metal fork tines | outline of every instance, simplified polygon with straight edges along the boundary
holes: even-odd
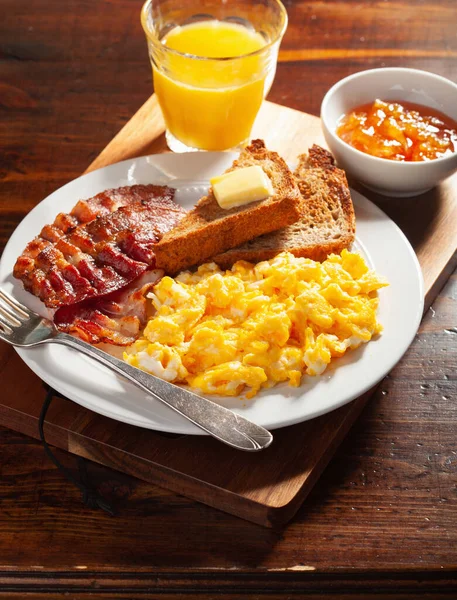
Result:
[[[11,326],[18,326],[22,323],[17,313],[14,313],[0,303],[0,325],[4,328],[11,333]]]
[[[52,341],[58,334],[51,321],[43,318],[29,309],[9,295],[4,290],[0,289],[0,338],[7,342],[16,346],[31,346],[48,341]]]
[[[19,347],[31,347],[46,343],[56,343],[68,346],[89,356],[131,382],[143,391],[152,396],[193,423],[207,433],[226,444],[238,449],[248,451],[256,451],[266,448],[271,444],[273,437],[270,432],[235,413],[211,401],[201,397],[183,388],[150,375],[99,349],[77,338],[57,330],[52,322],[27,308],[0,288],[0,340]]]
[[[31,316],[27,308],[7,294],[7,293],[0,289],[0,327],[3,327],[11,332],[11,327],[18,327]]]

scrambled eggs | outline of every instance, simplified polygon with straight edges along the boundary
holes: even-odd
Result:
[[[383,329],[375,317],[378,304],[376,290],[388,284],[385,280],[369,269],[361,255],[343,250],[340,256],[332,255],[323,263],[295,257],[287,251],[256,265],[241,261],[227,271],[221,271],[215,263],[203,264],[195,273],[184,271],[174,279],[165,276],[149,295],[156,310],[140,338],[124,354],[125,361],[170,382],[185,383],[201,393],[234,396],[247,390],[247,397],[252,397],[262,388],[286,381],[293,386],[299,386],[303,374],[314,376],[322,374],[333,357],[343,356],[346,350],[367,342]]]

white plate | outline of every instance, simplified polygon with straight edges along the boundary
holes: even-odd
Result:
[[[357,239],[354,248],[362,253],[372,267],[389,280],[391,286],[380,290],[379,320],[384,326],[384,333],[377,339],[333,362],[321,377],[305,377],[299,389],[283,384],[262,392],[251,401],[240,398],[217,398],[219,402],[257,423],[272,429],[307,420],[336,409],[362,394],[383,378],[400,359],[412,341],[420,322],[423,309],[423,283],[421,271],[415,253],[399,228],[376,206],[354,190],[352,194],[357,220]],[[82,176],[59,189],[34,208],[18,226],[6,247],[0,265],[0,285],[28,307],[44,315],[48,312],[42,303],[24,290],[21,283],[11,275],[15,260],[44,224],[52,222],[57,213],[70,211],[78,199],[88,198],[108,188],[141,183],[169,184],[177,189],[176,200],[186,208],[190,208],[206,188],[209,177],[224,171],[236,156],[232,153],[191,153],[187,154],[166,154],[139,158],[118,163]],[[18,354],[38,376],[62,394],[89,409],[120,421],[155,430],[186,434],[202,434],[199,429],[131,384],[74,350],[58,345],[51,344],[31,349],[17,349]]]

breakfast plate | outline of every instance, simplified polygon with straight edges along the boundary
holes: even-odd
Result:
[[[387,278],[390,285],[379,292],[378,318],[384,327],[384,332],[374,340],[332,362],[323,375],[316,377],[305,376],[300,387],[296,388],[283,384],[261,391],[252,401],[242,397],[228,398],[210,397],[269,430],[308,420],[338,408],[364,393],[383,378],[400,359],[410,344],[418,328],[423,310],[423,283],[421,270],[414,252],[401,230],[374,204],[357,192],[352,191],[357,227],[356,239],[353,249],[363,255],[368,265]],[[22,284],[11,276],[14,263],[26,245],[46,223],[52,222],[58,212],[70,211],[77,200],[91,197],[106,189],[127,185],[151,183],[176,187],[175,200],[188,210],[206,192],[210,177],[221,173],[230,166],[236,153],[209,153],[166,154],[142,157],[121,162],[82,176],[57,190],[33,209],[20,224],[9,240],[0,264],[0,286],[33,310],[45,316],[51,315],[42,303],[23,289]],[[155,430],[184,434],[202,434],[200,429],[102,366],[70,348],[51,344],[29,349],[16,349],[21,358],[41,379],[68,398],[93,411],[120,421]]]

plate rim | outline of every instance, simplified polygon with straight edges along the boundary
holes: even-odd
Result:
[[[421,267],[414,250],[403,232],[395,222],[378,206],[358,191],[351,188],[351,196],[356,199],[353,204],[360,207],[364,205],[390,224],[407,252],[415,267],[414,271],[418,279],[420,300],[415,313],[415,319],[411,326],[411,332],[403,346],[401,354],[394,354],[388,365],[378,377],[368,382],[354,394],[350,394],[349,398],[345,396],[330,408],[324,407],[320,410],[314,410],[310,416],[283,419],[279,424],[261,424],[272,430],[285,427],[316,418],[324,414],[331,412],[357,399],[381,381],[403,357],[415,337],[423,315],[424,299],[424,281]],[[207,435],[193,424],[186,422],[182,428],[178,419],[176,426],[171,420],[169,428],[166,423],[158,423],[146,422],[132,418],[123,418],[99,407],[94,407],[90,402],[86,402],[77,395],[77,400],[73,390],[68,388],[66,383],[35,364],[31,355],[36,349],[13,348],[29,368],[45,382],[66,397],[87,409],[117,421],[152,430],[189,435]],[[68,182],[54,191],[36,205],[20,222],[10,237],[5,247],[0,263],[4,263],[4,258],[17,233],[25,221],[31,219],[36,211],[43,208],[43,204],[52,204],[55,195],[61,194],[68,187],[90,175],[113,168],[132,166],[137,161],[148,161],[160,156],[162,160],[175,160],[177,155],[172,153],[147,155],[117,162],[84,174]],[[228,157],[236,156],[235,152],[208,152],[206,153],[192,153],[192,156],[224,155]],[[178,181],[178,177],[168,177],[168,182],[171,186],[174,179]],[[195,182],[202,183],[202,180],[194,179]],[[363,241],[359,241],[363,247]]]

